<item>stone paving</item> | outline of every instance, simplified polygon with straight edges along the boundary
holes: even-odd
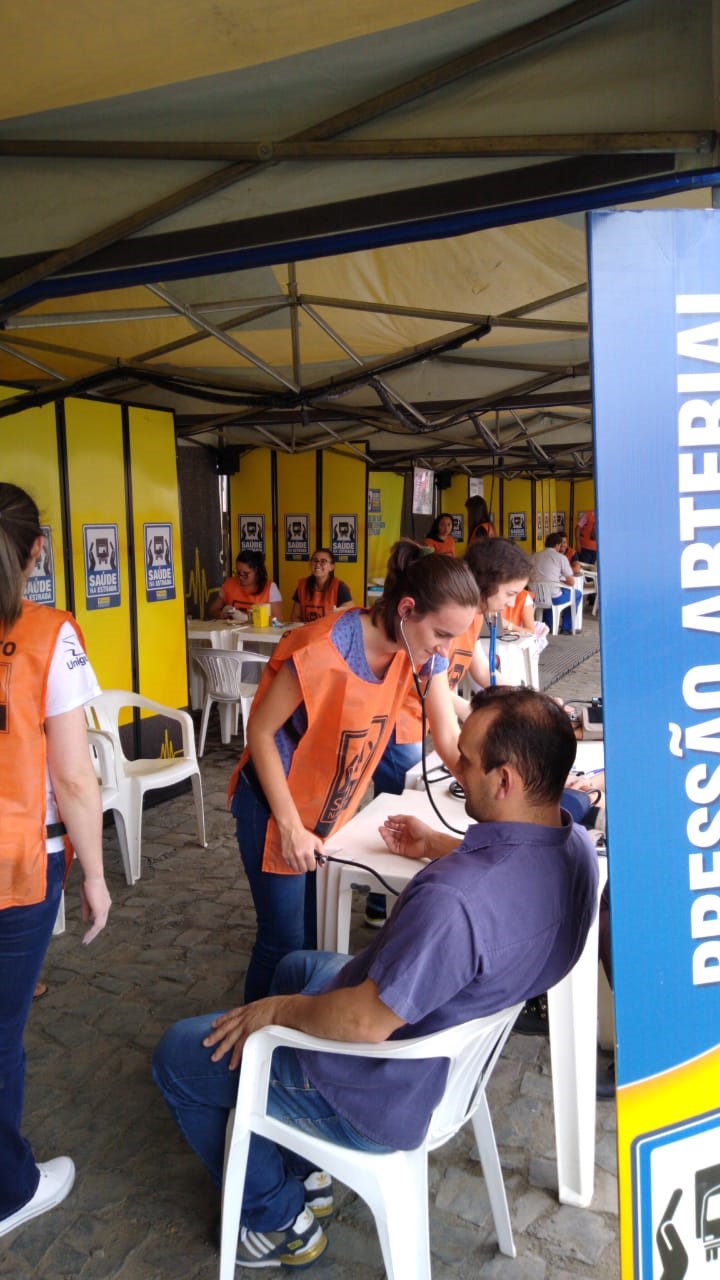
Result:
[[[214,1237],[218,1211],[216,1194],[167,1115],[150,1076],[150,1054],[166,1025],[178,1018],[238,1003],[254,925],[250,896],[239,866],[232,821],[225,811],[225,786],[238,749],[220,747],[216,724],[202,768],[208,827],[208,850],[197,848],[191,799],[186,795],[146,810],[141,880],[131,889],[125,884],[113,829],[105,830],[106,861],[114,906],[107,932],[88,948],[82,948],[76,877],[72,873],[67,896],[68,932],[52,941],[44,973],[50,992],[33,1006],[26,1039],[29,1066],[24,1126],[39,1159],[71,1153],[78,1169],[75,1190],[61,1206],[0,1240],[0,1278],[16,1280],[215,1280],[218,1265]],[[514,1262],[497,1253],[482,1180],[468,1129],[430,1158],[431,1238],[434,1280],[610,1280],[618,1275],[614,1104],[598,1103],[595,1198],[587,1211],[559,1205],[557,1198],[547,1039],[512,1035],[491,1081],[489,1097],[510,1204],[518,1255]],[[329,1228],[329,1248],[311,1270],[318,1280],[381,1280],[384,1273],[371,1215],[352,1192],[337,1186],[337,1212]],[[588,698],[599,691],[599,658],[592,658],[551,689],[567,699]],[[368,937],[358,913],[354,919],[352,943],[358,949]]]

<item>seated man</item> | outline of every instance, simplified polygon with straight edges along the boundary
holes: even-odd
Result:
[[[298,952],[285,958],[276,971],[273,995],[229,1012],[186,1020],[169,1029],[155,1052],[154,1077],[185,1138],[200,1156],[217,1186],[221,1187],[226,1120],[235,1101],[242,1046],[253,1030],[274,1023],[338,1041],[379,1043],[389,1038],[416,1037],[489,1014],[535,995],[558,982],[579,959],[595,911],[598,870],[595,851],[585,830],[574,825],[558,803],[577,748],[570,720],[551,698],[530,689],[498,686],[485,691],[459,734],[460,772],[472,825],[461,843],[413,818],[390,817],[380,831],[391,851],[413,858],[434,857],[405,887],[382,931],[353,959],[329,953]],[[279,1048],[274,1054],[268,1102],[271,1114],[315,1131],[341,1145],[380,1152],[418,1147],[445,1086],[448,1065],[441,1060],[397,1062],[351,1058]],[[238,1263],[250,1268],[308,1264],[323,1251],[327,1240],[311,1209],[319,1183],[329,1212],[327,1175],[309,1173],[311,1167],[264,1138],[252,1137],[242,1212]]]
[[[574,587],[574,576],[571,566],[566,557],[560,550],[560,546],[565,540],[563,533],[549,533],[545,539],[545,549],[533,556],[533,581],[549,583],[552,587],[553,605],[565,604],[571,600],[570,592]],[[561,616],[560,629],[563,634],[572,634],[572,614],[568,611]],[[552,630],[552,609],[545,609],[543,613],[543,621]],[[582,591],[575,588],[575,603],[578,608],[582,600]]]

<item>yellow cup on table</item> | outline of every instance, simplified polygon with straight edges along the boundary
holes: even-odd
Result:
[[[253,605],[250,610],[250,619],[253,626],[260,627],[268,627],[270,624],[270,606],[267,604]]]

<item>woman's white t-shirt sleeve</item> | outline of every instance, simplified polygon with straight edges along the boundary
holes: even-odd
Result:
[[[61,714],[83,705],[101,691],[95,674],[74,628],[69,622],[65,622],[60,629],[49,671],[45,708],[46,718]]]
[[[275,583],[271,581],[269,592],[269,602],[272,603],[281,602],[282,597],[279,589]]]

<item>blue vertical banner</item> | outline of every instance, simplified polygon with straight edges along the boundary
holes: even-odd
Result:
[[[589,215],[590,304],[601,604],[601,627],[612,946],[617,1045],[616,1053],[622,1280],[662,1280],[720,1274],[720,709],[720,211],[598,213]]]

